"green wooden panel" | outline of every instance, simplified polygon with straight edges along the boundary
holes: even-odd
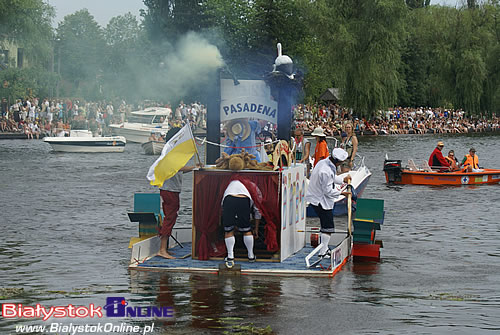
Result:
[[[359,198],[356,203],[356,212],[355,216],[357,220],[358,219],[373,220],[379,222],[383,222],[384,214],[384,200],[376,199],[369,199]]]
[[[134,193],[134,212],[151,212],[157,214],[161,214],[161,197],[159,193]]]
[[[361,230],[380,230],[380,224],[378,223],[374,223],[354,220],[353,222],[354,230],[354,231]]]

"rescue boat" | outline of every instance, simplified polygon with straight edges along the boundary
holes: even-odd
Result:
[[[385,159],[383,171],[384,171],[387,183],[417,185],[432,185],[436,186],[445,185],[469,185],[492,184],[496,184],[500,183],[500,169],[482,169],[477,172],[466,172],[462,171],[448,172],[441,172],[433,170],[425,160],[419,167],[410,159],[406,167],[402,167],[401,160],[393,160]]]

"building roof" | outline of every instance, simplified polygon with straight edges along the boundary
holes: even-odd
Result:
[[[320,100],[329,101],[334,101],[336,102],[340,100],[339,89],[337,88],[328,88],[321,94],[320,99]]]

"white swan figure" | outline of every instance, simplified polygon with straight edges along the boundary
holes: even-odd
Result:
[[[278,55],[276,59],[275,60],[273,71],[281,71],[288,75],[289,76],[292,74],[293,70],[293,63],[292,59],[288,56],[282,54],[282,47],[281,43],[277,43]]]

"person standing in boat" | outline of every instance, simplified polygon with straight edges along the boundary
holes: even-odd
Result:
[[[186,165],[179,170],[175,175],[165,181],[160,188],[160,194],[162,201],[162,207],[164,215],[162,224],[159,230],[160,244],[160,249],[157,255],[169,259],[175,259],[175,256],[171,255],[167,250],[168,240],[171,235],[172,231],[177,219],[180,206],[180,193],[182,190],[182,182],[183,174],[192,170],[200,166],[188,166]],[[166,141],[170,140],[181,128],[172,128],[166,135]]]
[[[336,172],[338,166],[347,159],[348,153],[343,149],[339,148],[335,148],[329,158],[321,160],[312,171],[310,180],[305,197],[305,201],[311,204],[320,219],[321,230],[321,242],[323,246],[319,252],[320,257],[325,257],[329,250],[328,245],[331,235],[335,231],[334,226],[333,209],[335,201],[342,193],[334,186],[345,183],[349,183],[351,180],[350,174],[343,178],[339,177]],[[343,193],[345,196],[349,193]]]
[[[314,156],[314,167],[322,160],[328,157],[329,153],[327,144],[326,140],[326,136],[322,128],[320,127],[316,127],[318,128],[315,128],[311,135],[316,137],[316,144]]]
[[[309,160],[310,150],[311,143],[306,139],[304,137],[303,129],[301,128],[296,128],[294,132],[294,136],[293,139],[295,147],[295,160],[300,163],[304,163],[308,164]]]
[[[479,168],[478,161],[478,156],[474,153],[476,152],[474,148],[471,148],[468,154],[465,155],[462,161],[463,171],[466,172],[480,172],[483,170]]]
[[[430,159],[429,157],[428,165],[433,169],[439,169],[440,172],[448,171],[450,170],[450,166],[449,162],[445,159],[442,153],[442,150],[445,144],[441,141],[437,142],[437,146],[431,154]]]
[[[354,160],[358,149],[358,140],[354,132],[352,122],[347,122],[344,127],[346,137],[342,136],[342,141],[340,147],[344,149],[348,154],[347,159],[342,163],[341,168],[341,173],[343,173],[352,170]]]

